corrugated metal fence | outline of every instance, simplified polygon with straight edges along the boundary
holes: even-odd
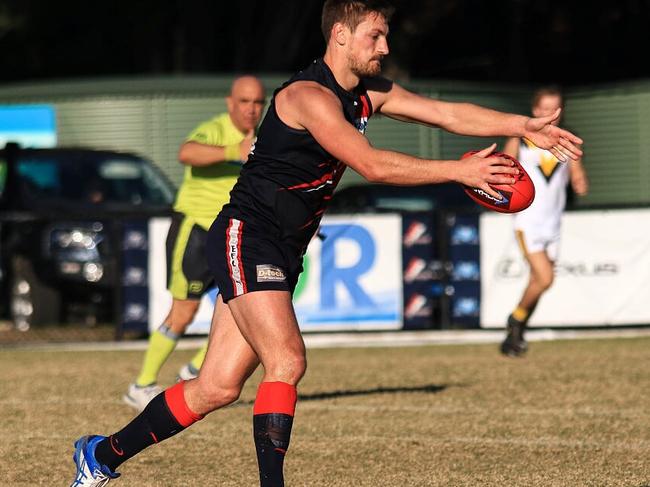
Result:
[[[0,87],[0,104],[27,103],[46,103],[54,105],[57,112],[60,145],[105,148],[135,152],[148,157],[161,167],[175,183],[180,183],[183,168],[176,160],[177,150],[187,133],[199,122],[210,118],[225,109],[225,100],[232,77],[210,77],[117,79],[29,84]],[[646,135],[650,130],[650,81],[598,87],[587,87],[570,90],[567,94],[566,124],[585,139],[585,160],[591,181],[591,193],[579,200],[577,206],[650,204],[650,142]],[[490,144],[492,140],[457,136],[443,131],[378,117],[369,123],[368,136],[374,145],[426,157],[456,159],[467,150],[481,148]],[[446,81],[416,81],[404,83],[406,87],[438,99],[471,102],[492,108],[525,114],[529,112],[530,87]],[[262,76],[269,93],[284,80],[284,76]],[[350,170],[342,182],[341,187],[363,181]]]

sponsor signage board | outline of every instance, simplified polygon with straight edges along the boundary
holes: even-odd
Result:
[[[383,215],[335,216],[323,218],[319,232],[324,238],[314,238],[310,244],[303,263],[304,269],[294,295],[294,303],[299,324],[303,330],[398,329],[402,327],[402,306],[401,216],[388,214]],[[155,218],[150,221],[149,288],[149,305],[150,329],[154,329],[162,323],[171,303],[171,297],[166,289],[165,241],[170,222],[169,218]],[[196,319],[188,329],[188,333],[208,333],[216,295],[216,288],[204,295]],[[261,279],[274,279],[277,273],[273,268],[261,266],[256,270]]]
[[[16,143],[23,147],[30,148],[51,148],[56,146],[57,142],[56,113],[54,107],[49,105],[0,105],[0,147],[4,147],[6,143],[11,142]]]
[[[647,305],[650,291],[650,209],[568,212],[563,215],[560,251],[554,284],[543,296],[530,321],[530,326],[600,326],[650,323],[650,309]],[[481,217],[481,326],[487,328],[504,327],[507,316],[517,304],[527,283],[528,269],[515,240],[511,216],[484,213]]]

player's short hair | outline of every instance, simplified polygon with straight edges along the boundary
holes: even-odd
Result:
[[[394,7],[386,0],[326,0],[322,9],[321,27],[325,41],[328,42],[330,37],[332,28],[336,22],[340,22],[348,27],[352,33],[368,13],[376,13],[381,14],[388,22],[394,11]]]
[[[561,105],[564,106],[564,98],[562,90],[559,85],[548,85],[537,88],[533,93],[531,100],[531,106],[535,108],[543,96],[558,96],[561,101]]]

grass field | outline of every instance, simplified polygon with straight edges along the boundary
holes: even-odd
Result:
[[[309,369],[301,387],[292,440],[285,464],[287,486],[633,486],[650,486],[650,338],[533,343],[529,358],[512,360],[498,356],[495,345],[438,346],[371,349],[317,349],[309,351]],[[2,429],[0,447],[0,485],[68,485],[73,478],[72,441],[83,433],[111,433],[130,419],[133,412],[119,399],[138,370],[142,352],[60,352],[0,350]],[[111,486],[256,486],[257,471],[251,434],[251,406],[259,376],[255,375],[246,387],[238,404],[215,413],[179,435],[138,455],[119,469],[124,475]],[[170,383],[178,367],[190,357],[191,351],[177,351],[163,371],[162,377]]]

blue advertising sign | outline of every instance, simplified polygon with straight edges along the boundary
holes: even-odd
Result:
[[[362,215],[358,216],[336,216],[324,218],[319,231],[324,240],[314,239],[311,243],[305,259],[305,267],[294,296],[294,302],[298,321],[302,329],[397,329],[402,327],[402,304],[401,219],[399,215]]]
[[[23,147],[36,148],[48,148],[55,147],[57,143],[56,112],[54,107],[49,105],[0,105],[0,148],[8,142],[14,142]]]

